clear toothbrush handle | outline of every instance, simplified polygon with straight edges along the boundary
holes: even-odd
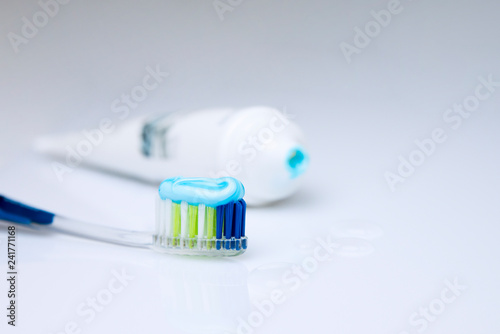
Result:
[[[79,237],[129,246],[149,248],[153,245],[153,232],[131,231],[83,222],[59,216],[49,212],[32,207],[5,197],[0,195],[0,220],[16,223],[34,230],[49,231],[66,234]]]
[[[123,245],[136,247],[149,248],[153,245],[153,232],[132,231],[83,222],[63,217],[57,216],[54,219],[52,224],[40,226],[40,229],[46,230],[89,239]]]

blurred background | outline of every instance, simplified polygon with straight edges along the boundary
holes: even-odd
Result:
[[[35,139],[46,134],[96,128],[103,117],[113,118],[112,103],[141,82],[149,66],[169,73],[167,78],[130,112],[134,116],[161,112],[220,107],[270,106],[290,114],[306,135],[311,161],[301,189],[292,198],[248,212],[249,251],[241,257],[225,261],[175,258],[60,236],[43,236],[19,231],[20,301],[19,326],[13,329],[3,320],[0,327],[13,332],[70,333],[65,326],[73,320],[84,333],[155,331],[174,333],[265,333],[325,330],[338,333],[494,332],[500,329],[494,318],[500,308],[499,272],[500,174],[499,144],[500,98],[500,3],[492,0],[462,1],[391,0],[387,1],[264,1],[258,0],[158,1],[4,0],[1,5],[0,78],[0,193],[79,219],[140,228],[154,220],[155,186],[79,167],[60,184],[51,168],[52,160],[31,150]],[[298,289],[286,293],[286,302],[273,305],[269,315],[258,307],[274,288],[288,291],[291,285],[282,279],[291,267],[311,256],[317,238],[328,235],[336,240],[336,255],[313,271]],[[105,288],[115,272],[125,268],[136,279],[92,320],[78,313],[79,305]],[[434,141],[429,155],[417,144]],[[0,283],[1,295],[8,286]]]

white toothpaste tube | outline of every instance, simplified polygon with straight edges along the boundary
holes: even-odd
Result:
[[[36,141],[36,149],[41,152],[58,158],[70,168],[83,164],[134,177],[150,182],[159,183],[166,178],[178,175],[186,177],[219,177],[230,176],[238,179],[246,186],[246,200],[249,205],[261,205],[288,197],[298,189],[304,172],[309,164],[309,159],[303,134],[299,127],[284,114],[273,108],[259,106],[241,109],[211,109],[188,112],[178,112],[161,114],[155,117],[143,117],[129,120],[118,123],[104,131],[97,130],[70,134],[45,136]]]

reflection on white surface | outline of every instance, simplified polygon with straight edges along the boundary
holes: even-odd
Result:
[[[22,332],[56,333],[63,332],[67,326],[74,326],[86,333],[131,333],[159,331],[165,333],[193,333],[223,334],[236,332],[238,317],[248,314],[250,309],[249,293],[247,283],[248,270],[242,263],[233,259],[223,259],[166,255],[148,251],[57,235],[39,234],[29,230],[19,230],[19,238],[22,257],[20,277],[20,315],[30,321],[20,321]],[[28,249],[27,245],[44,251],[35,252]],[[0,223],[0,235],[4,235],[5,229]],[[135,316],[126,316],[130,311]],[[116,276],[124,278],[117,281]]]
[[[333,225],[330,229],[330,233],[333,237],[340,238],[346,237],[349,238],[360,238],[370,240],[375,239],[381,237],[384,233],[381,227],[374,223],[373,222],[356,219],[347,220],[336,222]]]
[[[282,262],[277,262],[275,263],[270,263],[259,266],[250,272],[248,279],[248,284],[252,300],[257,301],[263,300],[269,298],[273,290],[287,291],[288,289],[282,278],[283,274],[289,270],[293,265],[292,263]]]
[[[371,241],[383,236],[383,229],[376,224],[368,221],[351,219],[334,222],[328,233],[319,235],[300,238],[296,244],[298,252],[296,263],[277,262],[260,265],[250,272],[248,281],[252,300],[262,300],[270,297],[273,291],[278,290],[290,293],[300,286],[301,282],[307,280],[310,274],[316,272],[321,263],[334,261],[338,257],[363,257],[371,254],[375,251],[375,247]]]
[[[234,333],[237,325],[237,319],[249,312],[250,306],[247,282],[247,268],[239,262],[228,260],[218,260],[198,258],[178,258],[172,257],[158,263],[160,274],[158,274],[165,317],[170,324],[188,333],[198,334],[207,334]]]
[[[352,219],[334,222],[326,237],[327,242],[330,244],[333,256],[327,260],[332,261],[336,256],[345,257],[361,257],[369,255],[376,251],[372,241],[384,235],[382,228],[376,224],[368,221]],[[318,237],[304,237],[299,240],[297,244],[300,254],[303,256],[313,255],[315,249],[318,245]]]
[[[330,241],[332,251],[335,256],[346,257],[361,257],[366,256],[374,252],[375,248],[373,244],[369,241],[358,238],[354,238],[347,237],[335,239],[333,237]],[[314,250],[318,243],[316,239],[312,237],[302,238],[298,243],[298,247],[302,256],[311,255],[313,254]],[[330,257],[327,261],[331,261],[336,257]]]

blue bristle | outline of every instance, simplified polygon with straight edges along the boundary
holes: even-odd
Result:
[[[245,224],[246,204],[244,200],[240,198],[240,200],[216,207],[216,249],[220,250],[221,248],[228,249],[236,249],[240,250],[242,248],[247,249],[246,240],[241,240],[241,248],[239,242],[231,241],[232,238],[239,239],[245,235]],[[224,236],[225,241],[221,241]]]
[[[241,232],[241,236],[245,236],[245,232],[246,214],[246,202],[242,199],[238,201],[241,203],[242,207],[242,223]]]
[[[246,202],[242,199],[238,201],[241,203],[242,207],[242,211],[241,230],[241,235],[242,237],[245,236],[245,232],[246,216]],[[243,240],[242,241],[242,245],[243,249],[245,249],[247,248],[246,239],[245,239]]]
[[[224,221],[225,237],[226,239],[230,239],[232,235],[231,235],[233,228],[233,212],[234,202],[231,202],[225,205],[224,206]],[[225,247],[226,249],[230,249],[230,242],[229,240],[225,242]]]
[[[222,205],[216,207],[216,239],[218,240],[222,239],[223,228],[224,216],[224,205]],[[216,245],[216,249],[221,249],[221,242],[217,240]]]
[[[241,237],[242,217],[242,204],[238,201],[239,202],[235,202],[234,209],[234,228],[233,235],[235,239],[239,239]],[[239,242],[234,243],[231,245],[233,250],[235,247],[238,251],[240,248]]]

